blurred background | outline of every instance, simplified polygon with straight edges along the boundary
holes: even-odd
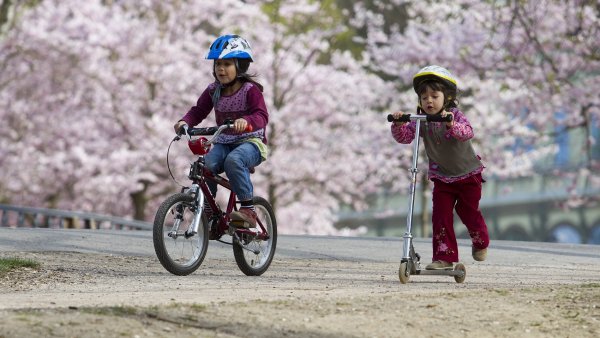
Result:
[[[600,4],[596,1],[500,1],[304,0],[278,1],[126,0],[2,0],[0,10],[0,225],[5,226],[148,228],[161,201],[187,183],[187,168],[194,159],[184,143],[173,143],[168,159],[176,182],[170,177],[166,160],[173,124],[183,116],[213,79],[212,62],[204,59],[210,45],[220,34],[240,34],[252,44],[255,59],[249,70],[265,88],[264,94],[270,117],[268,130],[271,156],[253,175],[256,194],[267,198],[275,207],[280,233],[355,236],[401,236],[406,228],[412,147],[394,142],[386,116],[395,111],[415,112],[417,98],[412,88],[412,76],[425,65],[436,64],[449,69],[458,80],[460,107],[475,129],[474,146],[486,166],[481,206],[493,239],[600,244],[600,23]],[[416,236],[430,237],[431,186],[426,179],[426,157],[421,153],[413,231]],[[456,232],[465,238],[467,229],[456,219]]]

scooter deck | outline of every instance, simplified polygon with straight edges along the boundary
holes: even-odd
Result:
[[[417,275],[437,275],[454,276],[463,277],[465,274],[465,272],[461,270],[442,269],[444,270],[416,270],[414,274]]]

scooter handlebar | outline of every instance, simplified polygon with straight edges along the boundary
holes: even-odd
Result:
[[[395,117],[391,114],[390,113],[387,117],[387,121],[390,122],[409,122],[410,120],[411,115],[409,114],[404,114],[397,118],[393,118]]]
[[[452,115],[447,115],[443,116],[439,115],[418,115],[404,114],[397,118],[396,118],[390,113],[387,117],[388,122],[409,122],[412,120],[418,120],[416,119],[424,120],[428,122],[450,122],[454,119]]]

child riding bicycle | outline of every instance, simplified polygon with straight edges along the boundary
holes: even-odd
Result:
[[[174,125],[175,132],[179,134],[184,124],[193,127],[203,121],[214,108],[217,125],[221,125],[228,121],[233,121],[233,128],[222,133],[215,141],[210,151],[205,157],[205,165],[214,174],[226,173],[232,188],[241,204],[240,210],[231,213],[232,223],[245,228],[256,228],[256,214],[253,202],[253,187],[250,177],[251,170],[267,159],[268,154],[266,129],[268,122],[268,113],[262,92],[263,87],[247,73],[250,64],[253,60],[250,44],[242,37],[235,35],[223,35],[214,41],[205,59],[213,60],[213,74],[215,81],[207,86],[193,107]],[[214,197],[218,186],[213,182],[207,182]],[[203,209],[210,213],[210,205],[205,205]]]

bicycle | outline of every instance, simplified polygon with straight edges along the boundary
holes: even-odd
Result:
[[[258,218],[256,228],[245,229],[237,227],[230,217],[230,213],[238,209],[235,195],[227,179],[211,172],[205,167],[204,158],[217,136],[227,129],[233,127],[233,123],[228,121],[219,127],[197,128],[185,128],[170,142],[178,141],[184,133],[187,137],[190,150],[200,157],[190,165],[188,177],[191,181],[191,185],[187,187],[183,186],[181,192],[171,195],[158,207],[153,226],[153,241],[156,254],[160,262],[165,269],[175,275],[188,275],[198,269],[207,254],[208,240],[215,240],[232,246],[235,260],[240,270],[248,276],[259,276],[267,270],[271,263],[275,252],[277,240],[277,225],[273,208],[267,200],[261,197],[254,197],[253,201]],[[221,209],[210,192],[207,181],[212,181],[230,191],[225,212]],[[205,200],[210,206],[213,215],[209,218],[204,209]],[[220,238],[231,235],[231,241],[225,241]],[[209,140],[203,136],[213,135]],[[195,140],[191,136],[201,136]],[[167,165],[169,169],[167,151]]]

